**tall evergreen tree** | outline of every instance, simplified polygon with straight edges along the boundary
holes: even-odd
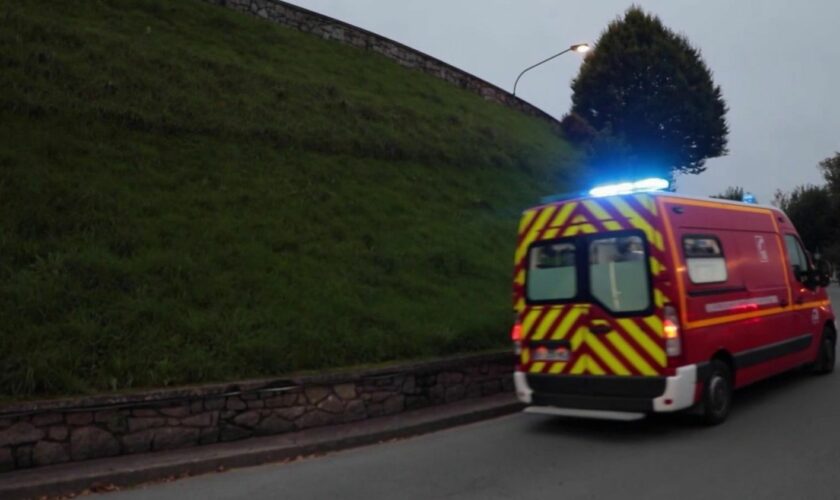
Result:
[[[727,109],[719,86],[714,85],[710,71],[702,59],[699,50],[691,46],[686,38],[665,27],[657,17],[647,14],[637,7],[631,7],[623,17],[612,22],[602,34],[592,54],[587,57],[572,85],[573,105],[570,115],[580,116],[592,126],[599,136],[590,142],[590,161],[599,171],[609,170],[618,175],[666,175],[678,172],[696,174],[704,171],[706,159],[726,154],[728,128],[725,118]]]

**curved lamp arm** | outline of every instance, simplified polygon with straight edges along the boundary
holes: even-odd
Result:
[[[568,52],[573,51],[580,53],[584,53],[590,50],[590,46],[585,43],[573,45],[566,49],[539,62],[533,65],[528,67],[521,72],[516,79],[513,89],[513,95],[516,96],[516,90],[518,82],[523,75],[528,71],[532,69],[556,58]]]

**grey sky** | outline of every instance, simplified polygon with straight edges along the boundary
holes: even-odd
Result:
[[[634,3],[659,16],[667,26],[686,35],[701,50],[730,108],[729,156],[707,162],[708,170],[699,176],[682,176],[678,181],[679,192],[703,196],[719,192],[731,185],[741,185],[758,196],[760,203],[769,202],[776,188],[787,190],[800,183],[823,183],[815,164],[840,149],[840,38],[836,33],[840,2],[833,0],[635,0],[598,0],[587,2],[560,0],[426,0],[419,2],[384,0],[292,0],[296,4],[345,21],[409,45],[509,90],[517,74],[524,68],[578,41],[595,41],[608,22]],[[579,69],[579,56],[569,53],[524,75],[516,93],[554,116],[561,117],[570,108],[570,82]]]

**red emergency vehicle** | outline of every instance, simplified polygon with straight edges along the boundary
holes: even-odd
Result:
[[[806,365],[819,374],[833,371],[836,335],[835,317],[826,293],[827,277],[817,272],[791,221],[777,208],[721,200],[691,198],[668,192],[634,192],[593,191],[591,196],[552,202],[526,210],[521,219],[515,256],[514,289],[515,324],[511,333],[519,358],[514,378],[517,395],[530,412],[599,418],[636,419],[649,413],[696,409],[708,424],[723,422],[730,410],[733,390],[785,371]]]

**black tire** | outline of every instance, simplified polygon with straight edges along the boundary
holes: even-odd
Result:
[[[719,424],[725,421],[730,411],[732,403],[733,389],[732,374],[728,365],[720,360],[715,359],[710,362],[710,373],[708,379],[704,385],[701,416],[703,423],[710,426]]]
[[[820,375],[830,374],[834,371],[836,352],[836,337],[833,331],[829,328],[825,328],[822,334],[820,346],[817,357],[812,366],[812,373]]]

